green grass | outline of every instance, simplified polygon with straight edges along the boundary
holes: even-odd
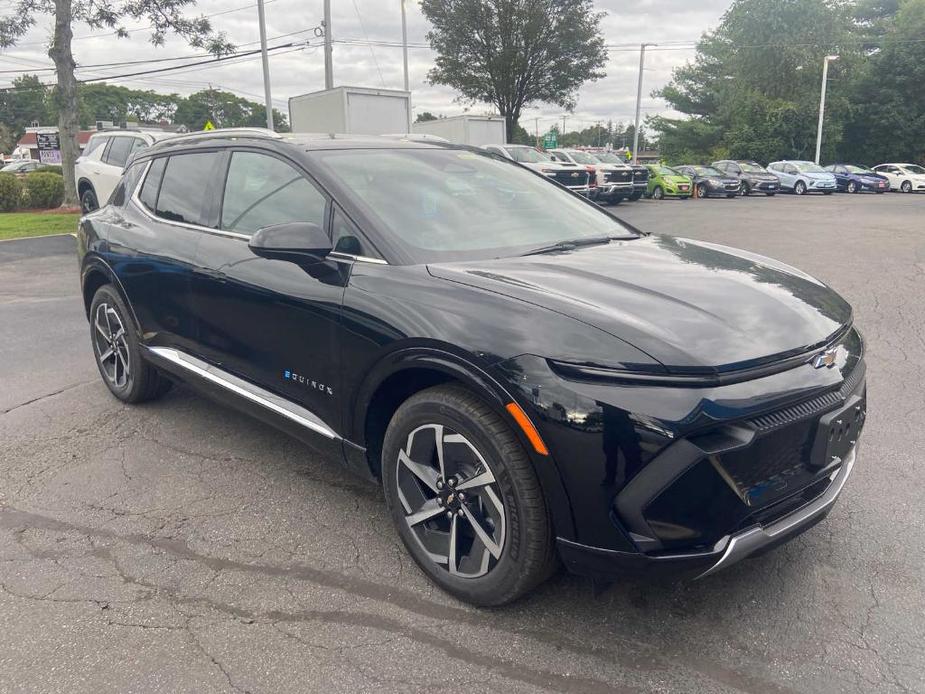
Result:
[[[65,233],[72,233],[76,231],[79,213],[64,213],[53,211],[55,212],[26,212],[0,213],[0,240],[40,236]]]

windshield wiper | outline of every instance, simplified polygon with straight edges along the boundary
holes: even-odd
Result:
[[[584,246],[610,243],[610,240],[636,238],[634,237],[610,236],[601,237],[581,238],[577,239],[560,241],[549,245],[536,248],[521,254],[525,256],[560,251],[572,250],[580,246]]]

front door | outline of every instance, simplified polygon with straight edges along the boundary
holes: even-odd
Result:
[[[296,165],[269,152],[254,150],[235,150],[228,158],[218,229],[213,233],[204,233],[198,251],[191,301],[199,324],[199,347],[202,358],[222,369],[305,408],[337,434],[342,430],[339,411],[341,365],[337,346],[343,296],[351,263],[334,260],[280,260],[257,257],[248,246],[249,238],[261,227],[288,222],[312,222],[327,230],[331,205],[327,197]]]

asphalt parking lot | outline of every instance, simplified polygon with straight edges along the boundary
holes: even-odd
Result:
[[[838,505],[823,523],[784,547],[700,582],[682,585],[619,584],[595,597],[586,581],[561,573],[529,598],[504,609],[485,611],[462,605],[433,588],[412,564],[392,531],[379,490],[351,477],[270,428],[180,387],[153,405],[126,408],[109,395],[93,364],[78,288],[73,238],[57,237],[0,243],[0,692],[330,692],[455,690],[509,692],[925,692],[925,311],[925,194],[630,202],[612,209],[643,229],[731,244],[797,265],[831,284],[851,302],[868,345],[869,415],[859,463]]]

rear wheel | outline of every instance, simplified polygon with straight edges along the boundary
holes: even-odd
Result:
[[[132,324],[129,311],[119,295],[110,284],[98,288],[91,304],[90,317],[91,340],[97,365],[104,382],[112,393],[123,402],[137,403],[158,398],[170,389],[171,382],[160,374],[155,367],[143,360],[137,334]]]
[[[652,198],[656,200],[662,200],[664,197],[664,192],[661,186],[656,186],[653,190],[652,194]]]
[[[797,195],[802,195],[806,193],[806,184],[802,181],[797,181],[794,186],[794,193]]]
[[[99,208],[98,200],[92,188],[87,188],[81,196],[80,201],[81,210],[84,214],[92,212]]]
[[[912,185],[910,181],[903,181],[900,188],[903,193],[908,193],[912,192]]]
[[[519,597],[547,578],[556,566],[551,525],[539,483],[526,452],[505,422],[477,396],[458,385],[431,387],[415,395],[401,405],[389,424],[383,447],[382,471],[385,497],[394,522],[406,548],[426,575],[444,590],[465,601],[482,606],[502,605]]]

